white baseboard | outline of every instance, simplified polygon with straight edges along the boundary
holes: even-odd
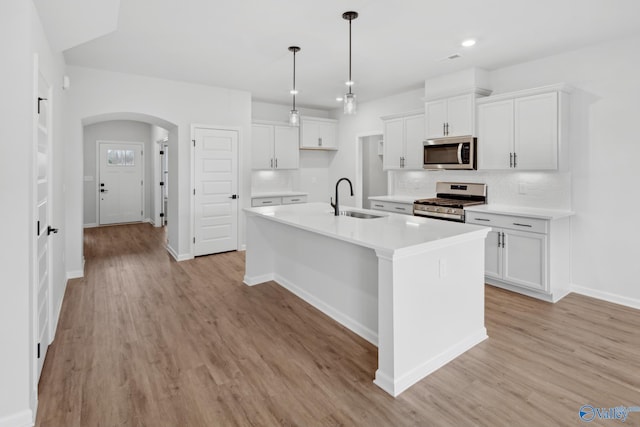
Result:
[[[238,251],[246,251],[246,244],[242,244],[238,249]]]
[[[27,410],[7,417],[0,418],[0,427],[29,427],[33,426],[33,414],[31,410]]]
[[[408,388],[478,344],[488,338],[484,327],[462,340],[436,356],[411,370],[395,381],[389,375],[377,369],[375,378],[373,382],[388,393],[395,397],[397,396]]]
[[[84,224],[83,227],[86,228],[93,228],[98,227],[98,224],[96,223],[91,223],[87,224]]]
[[[336,321],[374,345],[378,344],[378,336],[377,331],[373,331],[354,319],[339,311],[324,302],[311,294],[305,291],[291,282],[278,275],[274,275],[273,280],[283,287]]]
[[[607,292],[580,286],[573,284],[571,287],[571,291],[579,294],[598,299],[636,309],[640,309],[640,299],[631,298],[624,296]]]
[[[264,274],[261,276],[248,277],[246,274],[242,280],[243,283],[248,286],[253,286],[273,280],[273,274],[269,273],[270,274]]]
[[[190,254],[178,254],[175,250],[174,248],[167,244],[166,247],[167,250],[174,259],[179,262],[193,259],[194,257]]]
[[[71,279],[82,278],[84,277],[84,272],[81,270],[78,270],[74,271],[68,271],[66,274],[66,279],[67,281]]]

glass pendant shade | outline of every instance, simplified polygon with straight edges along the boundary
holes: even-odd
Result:
[[[357,113],[356,95],[352,93],[347,93],[344,97],[344,114],[350,115],[355,114]]]
[[[289,114],[289,125],[292,126],[299,126],[300,120],[300,116],[298,110],[292,109]]]

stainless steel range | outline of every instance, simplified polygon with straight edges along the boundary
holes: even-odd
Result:
[[[449,220],[451,221],[464,222],[465,218],[464,208],[471,205],[485,204],[487,197],[487,189],[486,184],[471,183],[437,182],[436,187],[437,198],[421,199],[414,201],[413,210],[414,215]]]

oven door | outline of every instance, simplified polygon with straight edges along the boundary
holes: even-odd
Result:
[[[426,140],[423,144],[424,148],[423,163],[424,169],[475,169],[475,138],[469,136],[467,137],[458,137]]]

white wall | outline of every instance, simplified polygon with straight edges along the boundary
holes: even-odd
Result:
[[[82,240],[83,144],[82,127],[87,118],[125,112],[149,117],[146,121],[169,129],[169,168],[171,172],[169,183],[169,207],[168,244],[179,258],[191,257],[191,236],[192,214],[191,185],[192,174],[191,155],[192,146],[191,124],[226,126],[238,128],[240,132],[240,194],[249,194],[250,181],[249,176],[250,160],[248,146],[250,139],[251,107],[250,93],[246,92],[126,74],[69,66],[68,71],[73,85],[69,91],[69,106],[65,121],[65,132],[69,165],[66,171],[65,181],[68,187],[67,196],[68,261],[70,270],[82,270]],[[244,214],[240,213],[240,241],[244,243]],[[242,207],[249,206],[247,198],[240,201]],[[152,118],[160,119],[155,123]]]
[[[386,195],[388,190],[388,172],[383,171],[383,159],[382,155],[378,154],[379,142],[382,138],[382,134],[377,136],[370,136],[362,139],[362,151],[363,155],[362,170],[363,181],[362,190],[363,195],[362,204],[362,208],[370,208],[370,201],[367,199],[372,196]]]
[[[383,134],[382,116],[425,108],[423,100],[424,89],[418,89],[373,101],[359,104],[357,114],[352,116],[343,115],[342,109],[333,110],[332,115],[339,120],[338,131],[339,149],[330,165],[328,179],[328,186],[325,200],[335,192],[335,183],[342,177],[347,177],[353,182],[355,197],[350,197],[341,193],[340,203],[346,206],[356,206],[358,201],[362,196],[359,190],[360,186],[356,180],[357,142],[358,135],[369,134]]]
[[[491,73],[491,83],[495,94],[560,82],[565,82],[578,89],[571,96],[571,133],[572,208],[576,213],[572,220],[572,281],[582,292],[640,307],[640,287],[638,281],[640,270],[635,243],[640,240],[640,233],[635,215],[640,207],[640,192],[637,187],[640,180],[640,169],[637,164],[640,154],[637,127],[640,110],[640,36],[614,41],[560,55],[496,70]]]
[[[53,191],[51,198],[53,205],[51,223],[56,227],[64,212],[64,205],[56,202],[63,190],[59,176],[61,166],[59,126],[63,104],[61,82],[64,63],[61,55],[52,53],[43,32],[35,7],[31,1],[7,0],[0,3],[0,55],[4,64],[0,69],[0,114],[2,121],[0,128],[0,196],[12,209],[1,209],[0,222],[2,228],[3,244],[0,250],[0,269],[2,276],[0,290],[0,340],[2,347],[0,354],[0,425],[29,425],[36,407],[34,360],[35,351],[32,318],[32,297],[33,266],[31,258],[35,236],[33,198],[33,170],[34,152],[33,148],[35,103],[34,82],[34,53],[38,54],[40,71],[53,88],[51,119],[53,135]],[[60,243],[64,240],[58,235],[50,240],[53,255],[52,280],[53,309],[56,315],[64,289],[64,249]]]
[[[83,203],[84,209],[83,222],[84,226],[95,226],[97,222],[97,189],[96,185],[99,178],[99,172],[96,168],[96,141],[142,142],[144,146],[144,207],[145,219],[149,219],[152,213],[152,198],[153,174],[155,165],[153,161],[153,147],[151,142],[152,134],[152,126],[147,123],[129,120],[110,120],[85,126],[83,131],[84,145],[84,180]]]
[[[327,189],[328,185],[328,171],[330,163],[335,155],[333,151],[324,151],[300,150],[300,168],[295,171],[253,171],[252,176],[252,194],[294,190],[308,193],[308,202],[328,201]],[[286,122],[291,106],[254,101],[252,105],[252,120],[264,120]],[[301,116],[328,118],[330,113],[325,110],[303,108],[298,106]]]

